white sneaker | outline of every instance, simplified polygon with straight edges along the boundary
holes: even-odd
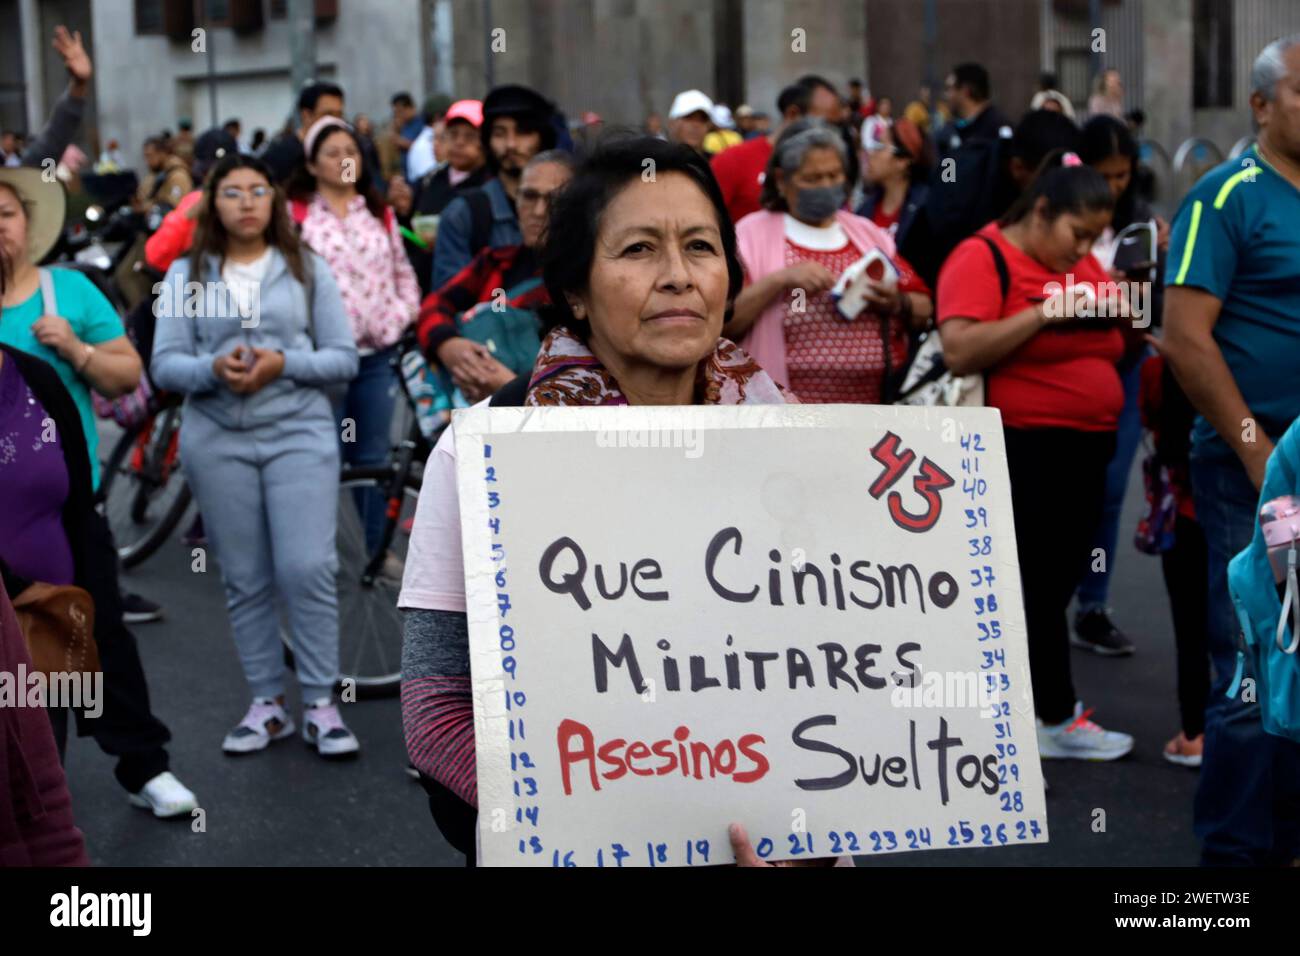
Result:
[[[1105,730],[1088,718],[1092,711],[1083,709],[1082,703],[1076,703],[1073,717],[1057,725],[1049,726],[1039,722],[1037,728],[1037,734],[1040,757],[1046,759],[1075,759],[1099,761],[1115,760],[1128,754],[1134,746],[1134,738],[1127,734]]]
[[[295,731],[294,723],[285,709],[274,698],[255,698],[244,718],[224,739],[222,749],[228,754],[243,754],[263,750],[273,741],[289,736]]]
[[[304,741],[315,748],[322,757],[345,757],[359,753],[359,741],[343,722],[337,706],[330,702],[329,698],[322,698],[304,708]]]
[[[155,817],[162,819],[188,815],[197,808],[197,801],[194,793],[184,786],[169,770],[156,776],[146,783],[138,793],[129,795],[129,801],[133,806],[151,810]]]

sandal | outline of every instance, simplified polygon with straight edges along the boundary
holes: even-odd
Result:
[[[1166,744],[1163,753],[1164,758],[1170,762],[1184,767],[1199,768],[1202,763],[1202,754],[1204,739],[1202,734],[1189,740],[1182,731]]]

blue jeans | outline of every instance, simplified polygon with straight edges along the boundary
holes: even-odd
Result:
[[[1202,865],[1261,865],[1287,863],[1300,852],[1300,744],[1264,732],[1258,703],[1225,696],[1236,667],[1239,626],[1227,588],[1227,567],[1229,560],[1250,543],[1256,522],[1259,495],[1237,458],[1194,453],[1190,462],[1195,507],[1207,541],[1207,576],[1208,644],[1213,669],[1209,704],[1207,708],[1203,764],[1194,806],[1194,831],[1202,843]]]
[[[1141,367],[1146,355],[1146,349],[1132,361],[1131,366],[1119,366],[1124,392],[1124,405],[1119,417],[1115,452],[1107,469],[1103,513],[1092,542],[1090,554],[1100,547],[1104,556],[1103,570],[1094,571],[1092,560],[1077,591],[1079,613],[1104,606],[1108,603],[1109,586],[1117,555],[1119,526],[1132,463],[1141,440],[1142,428],[1138,400]]]
[[[391,428],[398,391],[398,382],[390,363],[397,353],[395,346],[361,357],[358,374],[350,383],[341,408],[336,410],[340,421],[341,454],[344,463],[353,466],[381,466],[387,462],[391,446]],[[379,487],[354,490],[356,505],[365,533],[368,553],[372,553],[381,540],[385,521],[385,494]],[[350,441],[341,440],[348,434],[342,427],[345,419],[351,419],[354,424]]]

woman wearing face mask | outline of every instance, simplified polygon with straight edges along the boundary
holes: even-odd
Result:
[[[868,220],[843,210],[848,183],[843,142],[837,130],[812,119],[791,123],[774,146],[760,197],[764,209],[743,218],[737,226],[738,248],[746,270],[746,285],[736,300],[733,317],[723,332],[740,343],[776,380],[789,387],[805,403],[877,403],[889,400],[889,380],[906,362],[909,334],[926,326],[933,311],[929,290],[897,254],[891,236]],[[868,306],[852,319],[844,319],[830,293],[843,272],[874,249],[886,255],[898,272],[897,284],[869,281]]]
[[[293,217],[300,227],[302,241],[325,260],[339,288],[360,356],[360,369],[336,411],[342,435],[348,435],[347,424],[352,423],[352,439],[341,443],[344,461],[351,465],[376,466],[384,464],[390,449],[390,430],[399,387],[392,366],[399,340],[418,315],[420,293],[415,274],[406,256],[395,217],[374,188],[371,169],[365,164],[356,133],[343,120],[326,116],[314,123],[304,138],[305,164],[299,168],[288,187]],[[385,498],[379,488],[357,491],[357,506],[365,532],[368,553],[376,547],[383,533]]]
[[[1041,756],[1109,761],[1126,755],[1134,746],[1131,735],[1102,730],[1077,701],[1071,675],[1066,609],[1090,559],[1091,540],[1101,515],[1107,466],[1114,451],[1124,392],[1115,366],[1125,350],[1118,322],[1095,316],[1096,312],[1126,313],[1127,303],[1109,304],[1109,296],[1097,297],[1109,277],[1089,251],[1110,222],[1115,201],[1104,177],[1071,153],[1050,153],[1023,194],[1001,219],[959,244],[945,263],[938,282],[938,319],[946,365],[957,375],[986,372],[988,404],[1001,410],[1011,486]]]
[[[285,608],[304,707],[304,739],[324,757],[354,755],[360,747],[330,697],[339,672],[339,628],[335,582],[339,454],[335,417],[325,390],[355,377],[358,361],[348,316],[327,264],[301,245],[268,168],[261,160],[236,154],[221,159],[209,177],[192,251],[169,268],[164,288],[182,291],[191,280],[209,290],[199,301],[178,292],[160,294],[151,372],[159,386],[187,396],[180,442],[185,471],[221,566],[233,635],[253,700],[243,720],[224,737],[223,750],[230,754],[249,754],[291,734],[295,727],[285,708],[285,669],[276,598]]]

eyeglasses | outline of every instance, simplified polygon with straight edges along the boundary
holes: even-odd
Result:
[[[273,191],[271,187],[265,186],[256,186],[249,190],[245,190],[234,187],[223,187],[218,194],[219,198],[229,201],[236,202],[241,200],[247,195],[256,200],[262,200],[272,195]]]
[[[893,155],[898,158],[911,159],[911,154],[905,149],[899,146],[893,146],[879,140],[873,140],[863,147],[869,153],[874,153],[886,150],[891,150]]]
[[[554,191],[544,192],[530,188],[521,188],[519,191],[519,198],[523,203],[531,205],[541,202],[549,209]]]

